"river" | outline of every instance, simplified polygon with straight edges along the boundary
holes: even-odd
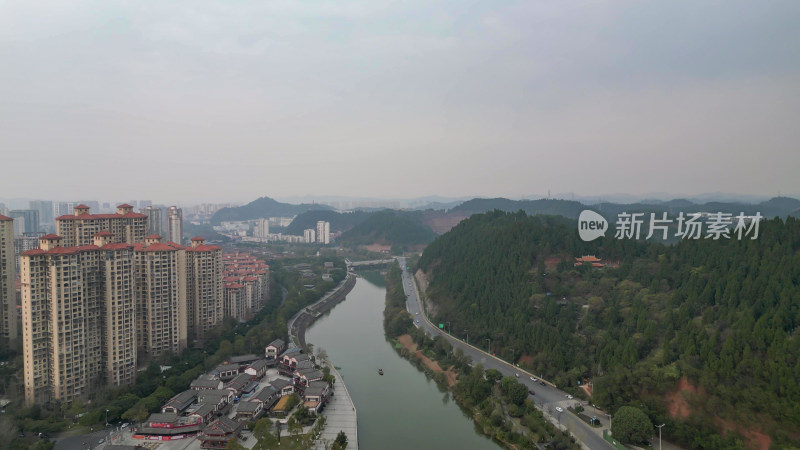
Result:
[[[476,432],[472,420],[463,413],[448,394],[440,391],[434,382],[428,379],[425,374],[400,357],[385,338],[382,324],[386,290],[381,275],[376,272],[364,272],[345,300],[316,322],[306,331],[306,341],[314,345],[315,349],[323,348],[333,363],[340,371],[358,411],[359,449],[412,449],[416,450],[449,448],[472,449],[495,449],[500,448],[490,440]],[[378,368],[385,370],[383,377],[378,374]]]

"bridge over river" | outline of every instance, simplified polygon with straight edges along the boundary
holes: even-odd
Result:
[[[368,269],[385,267],[395,262],[394,258],[389,259],[381,260],[357,261],[353,262],[348,259],[345,260],[348,270]]]

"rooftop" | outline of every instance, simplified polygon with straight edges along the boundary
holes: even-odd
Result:
[[[196,252],[211,251],[221,250],[221,247],[214,245],[202,244],[204,245],[199,245],[193,248],[186,248],[186,251],[192,252]]]
[[[276,348],[280,348],[285,346],[285,342],[281,339],[277,339],[268,344],[268,345]]]
[[[130,212],[123,214],[88,214],[74,215],[63,215],[56,218],[55,220],[81,220],[104,219],[134,218],[147,218],[147,215],[139,213]]]
[[[240,402],[238,406],[237,412],[242,413],[242,412],[247,413],[253,413],[262,406],[261,402],[251,401],[247,401],[245,402]]]
[[[247,363],[258,360],[260,357],[254,354],[245,354],[247,355],[242,355],[236,356],[229,358],[230,363]]]

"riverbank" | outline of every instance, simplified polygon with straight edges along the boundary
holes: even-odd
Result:
[[[322,432],[314,443],[314,450],[327,450],[325,445],[335,440],[339,432],[342,431],[348,436],[348,443],[347,448],[350,450],[358,450],[358,435],[357,412],[349,392],[338,370],[331,363],[327,362],[326,363],[335,379],[334,387],[341,388],[341,392],[333,396],[323,413],[325,420],[325,426]]]
[[[397,337],[397,341],[411,354],[415,355],[426,367],[434,373],[443,373],[447,381],[448,387],[452,388],[456,384],[457,378],[457,373],[450,368],[446,370],[442,369],[437,362],[427,357],[422,351],[417,348],[417,344],[413,340],[410,335],[406,334]]]
[[[343,431],[348,437],[347,449],[358,449],[358,440],[357,411],[342,377],[330,361],[324,361],[335,379],[333,387],[336,393],[322,414],[326,421],[323,431],[314,443],[314,449],[325,449],[328,444],[334,440],[339,432]],[[320,300],[305,308],[293,316],[286,325],[289,331],[289,339],[292,344],[307,350],[305,335],[307,329],[328,310],[345,299],[347,295],[355,285],[357,277],[354,273],[348,272],[346,278],[333,290],[323,296]]]
[[[290,342],[294,345],[306,349],[305,335],[306,329],[324,313],[343,300],[352,289],[356,282],[356,275],[349,271],[346,278],[332,291],[324,295],[321,299],[297,313],[290,319],[287,325]]]

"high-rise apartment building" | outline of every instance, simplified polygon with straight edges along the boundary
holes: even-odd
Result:
[[[223,313],[222,260],[221,256],[222,250],[219,246],[205,244],[205,239],[195,236],[191,241],[191,246],[186,248],[187,294],[187,309],[189,336],[195,339],[203,339],[207,331],[221,321]]]
[[[305,229],[304,232],[304,242],[309,243],[315,243],[316,241],[316,231],[313,229]]]
[[[39,226],[39,210],[27,209],[29,210],[13,210],[9,212],[9,216],[14,219],[22,219],[22,222],[17,222],[25,225],[20,227],[17,229],[22,232],[16,233],[19,237],[25,233],[32,233],[40,231]]]
[[[261,218],[256,221],[254,232],[255,237],[263,238],[267,238],[269,234],[269,220],[267,219]]]
[[[317,242],[327,245],[330,241],[330,223],[326,221],[318,221],[316,225],[316,234]]]
[[[23,253],[20,258],[20,270],[22,293],[22,321],[25,397],[27,404],[57,400],[68,402],[86,395],[92,386],[102,381],[115,386],[133,383],[136,375],[136,325],[134,291],[134,253],[132,245],[112,242],[114,235],[107,231],[95,233],[93,244],[68,247],[61,246],[62,237],[52,234],[41,237],[39,248]]]
[[[53,202],[53,217],[60,217],[58,216],[73,214],[74,210],[75,202]]]
[[[163,210],[159,207],[154,207],[150,205],[145,208],[143,212],[148,218],[148,228],[147,235],[155,235],[164,236],[163,224],[163,220],[162,216]]]
[[[21,236],[14,236],[15,271],[19,274],[19,257],[23,252],[34,249],[39,247],[39,239],[47,233],[41,232],[35,233],[25,233]]]
[[[118,205],[116,214],[90,214],[90,207],[81,204],[74,207],[74,214],[62,215],[56,218],[56,234],[63,238],[63,247],[69,247],[91,245],[96,234],[102,231],[109,231],[112,235],[112,242],[132,244],[143,241],[147,231],[147,215],[133,212],[133,206],[126,204]]]
[[[187,298],[186,253],[183,247],[174,243],[162,243],[162,237],[157,235],[146,236],[144,244],[135,244],[134,249],[136,268],[135,272],[136,282],[137,342],[140,350],[150,356],[158,356],[169,350],[178,355],[187,345]]]
[[[236,253],[223,255],[224,314],[240,320],[248,320],[265,305],[269,297],[269,266],[264,262],[247,253]]]
[[[16,341],[17,331],[17,316],[15,282],[15,263],[14,246],[13,219],[4,215],[0,215],[0,347],[11,345]]]
[[[35,231],[46,231],[51,232],[55,229],[55,225],[53,211],[53,201],[36,200],[30,202],[30,209],[37,210],[39,215],[39,222],[40,230]]]
[[[166,237],[167,241],[174,242],[180,244],[183,242],[183,220],[182,209],[175,206],[170,206],[167,211],[167,224]]]

